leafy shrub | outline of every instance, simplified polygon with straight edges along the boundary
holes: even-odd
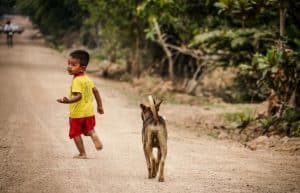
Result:
[[[248,126],[253,119],[253,110],[248,108],[241,111],[232,113],[228,113],[224,114],[224,117],[226,121],[235,123],[237,124],[237,128],[239,128],[243,129]]]
[[[282,117],[279,117],[275,115],[266,117],[259,120],[259,122],[263,130],[263,133],[271,132],[273,131],[278,133],[281,134],[298,137],[300,136],[300,109],[298,108],[287,108]]]

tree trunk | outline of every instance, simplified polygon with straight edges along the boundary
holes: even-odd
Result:
[[[192,79],[188,81],[188,83],[186,89],[185,89],[188,94],[190,94],[194,95],[196,89],[199,84],[199,78],[200,80],[204,73],[204,70],[205,72],[207,66],[207,62],[205,60],[201,65],[198,60],[197,64],[197,68],[193,75]]]
[[[139,35],[136,36],[135,51],[134,61],[135,67],[135,73],[138,78],[140,77],[140,62],[139,57],[140,59],[139,55],[140,51],[140,40]]]
[[[101,46],[101,42],[99,37],[99,33],[101,30],[101,22],[99,21],[98,20],[95,24],[95,32],[96,44],[97,48],[100,48]]]
[[[166,49],[164,48],[165,51],[168,59],[168,71],[169,77],[173,82],[174,78],[174,72],[173,68],[174,70],[174,65],[172,57],[172,53],[168,50],[170,49]]]
[[[131,71],[135,76],[139,78],[141,72],[140,65],[140,41],[141,37],[139,19],[135,14],[132,21],[133,21],[131,26],[132,26],[133,31],[135,38],[135,42],[133,50],[134,50],[132,56],[132,60],[130,64],[131,64]]]
[[[287,4],[286,0],[280,0],[280,11],[279,9],[280,15],[280,22],[279,20],[280,24],[280,48],[282,51],[283,47],[283,38],[285,35],[285,24],[286,18],[287,8]]]
[[[161,32],[158,24],[156,20],[154,23],[157,36],[158,36],[158,40],[157,41],[162,47],[166,55],[168,62],[168,73],[169,77],[173,82],[174,80],[174,63],[172,57],[172,53],[169,49],[165,41],[163,34]]]
[[[282,53],[284,50],[284,43],[285,29],[285,25],[287,9],[287,4],[286,0],[280,0],[279,15],[280,15],[279,22],[280,25],[279,28],[280,33],[279,48]],[[288,94],[287,92],[285,97],[279,97],[284,99],[280,102],[282,103],[279,108],[279,117],[282,117],[285,111],[289,101],[288,100]]]
[[[288,106],[292,108],[295,108],[296,106],[296,94],[297,88],[295,88],[292,94],[288,103]]]
[[[194,74],[192,79],[188,81],[186,89],[185,89],[188,94],[194,94],[194,92],[199,83],[198,80],[199,75],[201,72],[201,66],[198,66],[197,69]]]

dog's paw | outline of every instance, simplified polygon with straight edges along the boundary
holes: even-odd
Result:
[[[158,168],[157,169],[156,164],[154,164],[152,172],[152,177],[155,178],[157,174]]]
[[[158,179],[159,182],[164,182],[164,180],[165,182],[164,177],[159,177],[159,181]]]
[[[156,173],[154,171],[152,174],[152,178],[155,178],[156,177]]]

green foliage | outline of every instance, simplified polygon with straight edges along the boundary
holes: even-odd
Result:
[[[272,89],[279,96],[281,104],[287,103],[293,91],[298,88],[296,100],[298,107],[300,102],[299,96],[300,56],[300,36],[299,17],[300,2],[292,0],[208,0],[203,1],[195,0],[113,0],[109,1],[105,0],[18,0],[2,1],[0,8],[17,6],[24,13],[30,16],[32,20],[46,36],[51,36],[56,45],[60,45],[63,38],[68,36],[72,32],[77,31],[78,37],[73,40],[78,41],[90,48],[96,48],[95,56],[101,59],[107,59],[115,63],[121,61],[125,63],[132,60],[143,63],[142,69],[147,68],[157,68],[160,76],[164,76],[167,68],[165,57],[160,47],[156,44],[153,21],[157,21],[168,44],[185,47],[196,53],[203,53],[204,62],[212,68],[217,65],[225,67],[240,67],[240,73],[236,80],[232,101],[237,102],[259,100],[265,100]],[[299,135],[299,120],[294,120],[298,111],[287,110],[282,112],[281,118],[269,117],[261,121],[262,126],[267,129],[275,125],[282,131],[291,135]],[[190,56],[171,49],[173,54],[175,74],[178,78],[191,78],[196,71],[199,62]],[[232,119],[240,123],[241,127],[248,125],[252,117],[244,113],[228,115],[227,119]],[[279,9],[286,8],[286,33],[279,37]],[[122,79],[130,80],[127,74]],[[277,41],[281,40],[279,47]],[[154,86],[150,84],[149,89]]]
[[[82,24],[85,13],[79,5],[77,0],[16,0],[16,4],[18,8],[26,14],[30,16],[33,22],[37,24],[43,33],[54,36],[54,40],[58,40],[71,31],[78,30]]]
[[[219,9],[218,13],[221,15],[226,17],[230,26],[239,26],[244,27],[252,25],[257,23],[260,19],[262,17],[268,22],[272,22],[271,16],[276,15],[277,7],[277,6],[279,2],[278,0],[220,0],[214,4]]]
[[[97,0],[93,1],[89,0],[17,0],[16,5],[33,19],[35,23],[39,25],[43,33],[51,35],[56,40],[75,30],[80,31],[80,39],[82,43],[90,48],[101,48],[102,56],[114,60],[119,57],[129,58],[140,57],[144,63],[144,67],[150,66],[154,59],[158,61],[163,61],[164,56],[155,44],[154,39],[153,21],[155,20],[159,23],[167,43],[186,46],[192,50],[201,50],[209,59],[208,64],[227,66],[240,66],[243,71],[240,76],[250,83],[247,90],[255,90],[256,82],[267,91],[262,91],[263,97],[271,88],[280,86],[280,82],[272,85],[270,77],[280,71],[280,67],[287,63],[293,65],[298,61],[297,54],[300,47],[300,32],[298,24],[299,17],[296,11],[300,6],[298,2],[292,6],[288,6],[287,19],[288,26],[287,31],[286,43],[293,52],[292,56],[288,54],[281,56],[277,54],[272,58],[271,50],[277,39],[279,15],[278,16],[279,0],[208,0],[204,1],[194,0],[121,0],[115,1]],[[179,69],[177,75],[183,74],[183,66],[192,59],[188,58],[180,61],[175,61],[175,69]],[[294,73],[288,69],[285,73],[286,77]],[[287,4],[293,5],[291,0],[287,0]],[[165,64],[158,68],[166,68]],[[248,85],[241,85],[242,89]],[[135,53],[141,55],[136,57]],[[259,91],[256,95],[261,95]],[[254,95],[250,93],[245,95]],[[182,58],[187,56],[179,56]]]
[[[261,119],[259,119],[259,122],[261,126],[264,131],[268,130],[277,120],[277,117],[275,116],[269,116]]]
[[[294,90],[300,79],[299,72],[300,74],[299,61],[299,57],[300,57],[299,53],[293,51],[288,49],[284,51],[281,51],[275,48],[272,48],[267,51],[266,55],[264,55],[257,53],[254,55],[251,67],[248,68],[246,73],[251,74],[256,77],[259,77],[257,84],[259,88],[263,88],[269,90],[274,90],[277,95],[282,97],[282,102],[288,100],[286,97],[290,96],[292,91]]]
[[[16,0],[0,0],[0,16],[2,16],[4,14],[10,13],[14,7],[16,2]]]
[[[255,52],[265,52],[268,46],[272,44],[272,40],[274,36],[270,29],[265,29],[245,28],[243,29],[232,29],[212,30],[207,32],[203,32],[195,36],[189,45],[189,47],[197,48],[203,50],[206,54],[215,55],[220,55],[220,60],[216,63],[220,65],[231,66],[235,66],[249,64],[251,63],[252,57]]]
[[[288,108],[280,118],[275,115],[259,119],[259,122],[264,132],[264,133],[269,132],[276,132],[280,134],[284,134],[289,136],[298,137],[300,136],[300,109],[298,108]]]
[[[223,115],[226,121],[230,123],[234,123],[237,124],[237,128],[243,129],[249,125],[252,120],[253,122],[253,114],[254,114],[252,109],[245,109],[242,111],[240,111],[232,113],[227,113]]]

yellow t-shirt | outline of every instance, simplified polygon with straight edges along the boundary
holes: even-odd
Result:
[[[73,95],[72,93],[76,92],[81,93],[82,97],[80,101],[73,103],[70,104],[70,117],[73,118],[78,118],[89,117],[94,115],[93,100],[93,94],[92,90],[94,86],[93,82],[90,78],[85,75],[81,75],[73,78],[71,86],[70,94],[71,98]]]

